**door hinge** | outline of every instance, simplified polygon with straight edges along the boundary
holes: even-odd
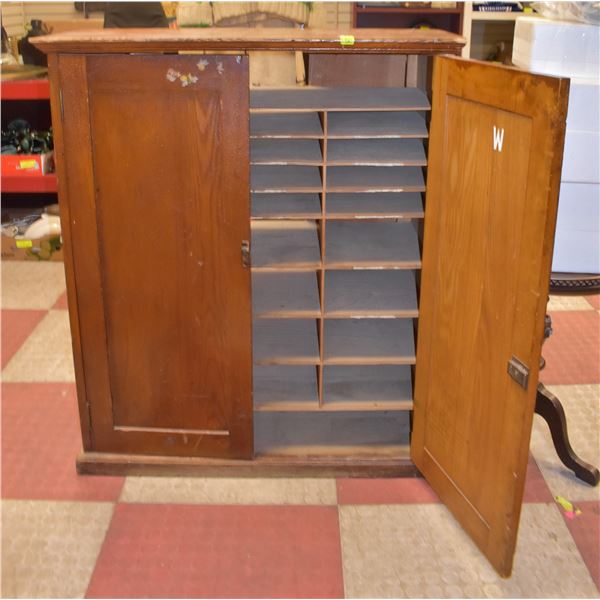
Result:
[[[247,268],[251,266],[250,249],[250,242],[247,240],[242,240],[241,244],[241,248],[242,262],[243,267]]]
[[[514,356],[512,356],[508,363],[508,367],[507,369],[509,374],[523,389],[527,390],[528,386],[529,376],[530,370],[527,366]]]

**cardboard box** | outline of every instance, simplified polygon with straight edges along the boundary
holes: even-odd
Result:
[[[63,252],[61,239],[59,235],[49,235],[35,240],[31,240],[24,238],[12,237],[2,234],[1,237],[1,256],[2,260],[14,260],[21,261],[25,260],[42,261],[63,261]]]
[[[29,154],[16,154],[12,155],[4,154],[1,157],[2,174],[8,176],[42,176],[54,171],[53,151],[48,153],[31,155]]]

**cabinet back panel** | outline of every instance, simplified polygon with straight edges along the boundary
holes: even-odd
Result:
[[[95,343],[105,343],[109,396],[93,424],[95,443],[104,450],[188,455],[250,456],[252,451],[250,270],[241,264],[241,241],[249,240],[248,91],[246,58],[232,56],[182,57],[119,56],[87,59],[89,121],[95,186],[93,205],[96,231],[86,232],[98,238],[98,305],[88,309],[104,321],[103,339]],[[87,362],[86,371],[100,368],[97,363]],[[87,251],[85,247],[76,247],[76,254]]]

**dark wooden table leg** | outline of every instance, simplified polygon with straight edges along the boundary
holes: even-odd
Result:
[[[537,391],[535,412],[541,416],[548,424],[556,451],[562,463],[569,469],[573,471],[576,477],[592,486],[596,486],[600,479],[600,473],[598,469],[580,459],[573,450],[569,441],[565,413],[559,399],[543,386],[540,382]]]

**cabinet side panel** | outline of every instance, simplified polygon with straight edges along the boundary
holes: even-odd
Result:
[[[85,153],[69,151],[66,140],[73,138],[71,127],[81,127],[76,116],[65,124],[63,120],[63,94],[80,94],[85,98],[85,57],[75,55],[67,56],[52,53],[48,57],[48,68],[50,83],[50,96],[54,137],[54,152],[58,183],[58,197],[60,209],[64,260],[70,325],[81,430],[84,450],[91,450],[93,445],[89,409],[87,400],[80,329],[73,239],[71,201],[78,196],[74,188],[71,193],[70,177],[75,185],[85,185],[86,175],[91,186],[91,177],[85,159]]]

